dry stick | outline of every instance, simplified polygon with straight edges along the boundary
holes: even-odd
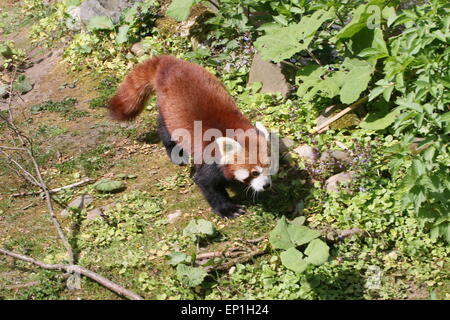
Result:
[[[48,190],[50,194],[58,192],[62,190],[76,187],[84,185],[89,183],[93,181],[89,178],[87,178],[78,182],[68,185],[61,187],[56,188]],[[36,191],[34,192],[27,192],[17,193],[10,196],[15,197],[16,197],[33,195],[41,193],[43,191]]]
[[[314,130],[310,133],[322,133],[330,124],[334,122],[340,118],[344,115],[357,108],[368,100],[368,96],[365,96],[353,104],[349,106],[320,125],[313,129]]]
[[[121,286],[98,274],[82,267],[77,265],[53,264],[48,264],[34,259],[30,257],[19,254],[0,248],[0,253],[31,263],[45,269],[49,270],[53,270],[66,271],[67,273],[71,273],[75,272],[85,276],[99,283],[105,287],[118,294],[124,297],[135,300],[143,300],[143,298],[135,293]]]
[[[263,247],[265,248],[255,250],[248,253],[240,256],[227,262],[221,264],[217,266],[211,266],[204,268],[209,271],[216,270],[226,270],[239,263],[242,263],[247,261],[254,257],[264,254],[267,250],[267,247]]]

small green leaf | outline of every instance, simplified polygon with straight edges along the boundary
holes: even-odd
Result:
[[[327,244],[321,240],[319,239],[315,239],[310,242],[305,250],[305,254],[308,256],[305,260],[310,263],[317,266],[322,264],[326,262],[328,260],[329,254],[329,248]]]
[[[28,78],[24,75],[19,75],[15,81],[13,85],[13,87],[14,89],[22,94],[24,94],[32,90],[32,85]]]
[[[122,25],[121,27],[120,25],[116,38],[116,43],[119,44],[125,43],[128,41],[128,37],[127,32],[128,34],[129,26],[127,25]]]
[[[182,21],[186,20],[189,16],[191,8],[195,3],[197,1],[193,0],[173,0],[169,6],[166,12],[167,15],[172,18],[178,21]]]
[[[309,263],[303,259],[303,255],[301,252],[294,248],[290,248],[280,254],[281,261],[282,263],[285,267],[298,273],[302,273],[307,267]]]

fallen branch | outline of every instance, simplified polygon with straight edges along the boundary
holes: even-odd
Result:
[[[326,128],[332,123],[334,122],[346,114],[359,107],[368,101],[368,96],[365,96],[346,108],[341,111],[315,128],[313,129],[311,133],[321,133],[327,130]]]
[[[40,267],[47,270],[51,270],[64,271],[68,273],[78,273],[92,280],[93,280],[112,291],[124,297],[134,300],[143,300],[143,298],[135,293],[121,286],[98,274],[94,272],[80,266],[76,265],[54,264],[47,264],[41,261],[36,260],[30,257],[19,254],[0,248],[0,253],[10,256],[17,259],[31,263]]]
[[[60,191],[66,189],[68,189],[85,185],[92,182],[93,181],[89,178],[87,178],[85,179],[80,181],[72,184],[61,187],[48,190],[48,191],[50,194],[59,192]],[[34,195],[42,193],[42,191],[34,191],[32,192],[27,192],[17,193],[10,196],[12,197],[18,197]]]
[[[259,248],[250,252],[241,255],[231,260],[220,264],[215,266],[209,266],[204,268],[208,271],[212,271],[227,270],[231,268],[233,266],[240,263],[244,263],[250,260],[255,257],[263,254],[267,252],[267,248],[265,245],[264,248]]]

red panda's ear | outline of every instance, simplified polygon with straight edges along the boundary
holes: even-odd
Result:
[[[230,163],[234,161],[234,155],[241,152],[242,148],[241,144],[235,140],[228,137],[220,137],[215,140],[215,141],[219,149],[221,160],[220,162],[223,164]]]
[[[261,122],[256,122],[255,125],[256,129],[262,133],[266,139],[267,140],[269,140],[270,135],[269,132]]]

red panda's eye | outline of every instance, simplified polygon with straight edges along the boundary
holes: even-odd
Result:
[[[253,177],[258,177],[260,174],[260,172],[256,171],[252,171],[251,173]]]

